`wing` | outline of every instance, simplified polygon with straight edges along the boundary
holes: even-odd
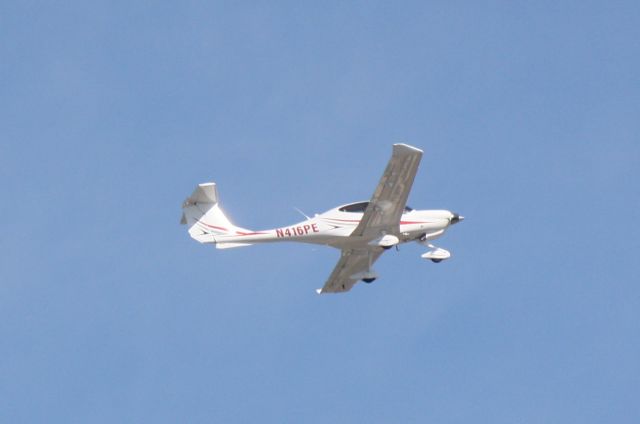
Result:
[[[392,156],[365,211],[362,219],[351,236],[378,236],[381,232],[398,235],[400,219],[405,207],[423,152],[415,147],[403,144],[394,144]]]
[[[322,289],[317,290],[318,294],[325,293],[337,293],[349,291],[361,277],[351,278],[355,275],[369,270],[369,251],[371,255],[371,265],[383,254],[383,249],[379,248],[372,249],[346,249],[342,250],[341,257],[329,278]]]
[[[394,144],[393,153],[382,177],[379,182],[359,224],[350,236],[376,237],[383,232],[387,234],[399,234],[399,225],[422,155],[422,151],[414,147],[403,144]],[[380,248],[366,247],[362,249],[343,249],[340,260],[322,289],[317,293],[336,293],[349,291],[362,277],[361,273],[370,271],[370,267],[380,256],[384,250]]]

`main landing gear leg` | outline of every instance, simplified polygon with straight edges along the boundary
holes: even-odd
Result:
[[[362,281],[368,284],[372,283],[376,278],[371,270],[372,260],[372,254],[370,249],[368,252],[368,260],[367,277],[363,278]]]

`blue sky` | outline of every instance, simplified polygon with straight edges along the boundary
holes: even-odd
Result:
[[[2,182],[0,257],[0,422],[73,422],[252,422],[637,423],[640,419],[640,290],[638,283],[640,180],[640,8],[636,2],[330,2],[322,4],[295,2],[8,2],[0,4],[0,175]],[[180,204],[198,182],[217,181],[225,210],[238,225],[258,229],[299,221],[295,206],[311,214],[370,196],[395,143],[401,140],[426,151],[409,202],[415,208],[451,208],[467,218],[438,242],[455,256],[439,266],[422,260],[423,246],[407,245],[382,257],[375,268],[382,277],[372,285],[357,285],[348,295],[316,296],[339,256],[329,248],[285,244],[221,251],[193,242],[179,223]]]

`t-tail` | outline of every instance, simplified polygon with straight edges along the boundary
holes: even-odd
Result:
[[[188,232],[192,238],[202,243],[216,243],[216,237],[232,236],[252,232],[249,230],[238,227],[232,224],[221,209],[219,205],[219,198],[216,183],[210,182],[199,184],[192,194],[184,202],[182,206],[183,212],[180,223],[188,225]],[[216,245],[217,248],[230,248],[250,245],[250,243],[221,243]]]

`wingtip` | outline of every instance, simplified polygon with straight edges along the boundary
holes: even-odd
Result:
[[[397,143],[392,146],[395,148],[405,149],[408,150],[421,153],[425,153],[420,149],[414,146],[409,145],[404,143]]]
[[[317,289],[315,290],[317,294],[322,294],[322,289],[320,288],[321,289]]]

